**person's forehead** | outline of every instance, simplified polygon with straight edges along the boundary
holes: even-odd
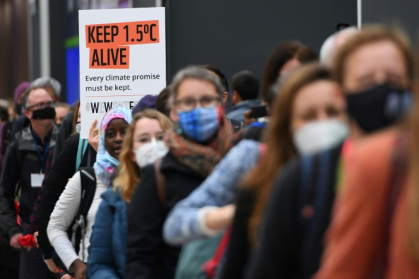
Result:
[[[146,117],[139,119],[136,123],[134,133],[136,134],[140,134],[144,132],[155,131],[160,131],[162,130],[160,124],[158,120],[156,119]]]
[[[28,98],[28,102],[35,102],[41,100],[52,100],[51,96],[48,93],[45,89],[41,88],[38,88],[31,91],[30,92]]]
[[[71,109],[64,107],[55,107],[55,110],[60,113],[66,113]]]
[[[186,88],[203,87],[210,87],[215,89],[215,86],[211,81],[203,79],[192,78],[188,78],[186,79],[185,79],[180,83],[178,88],[180,89],[180,88],[184,89]]]
[[[367,72],[375,70],[377,68],[397,68],[397,69],[406,67],[406,62],[404,59],[403,54],[399,47],[390,41],[380,41],[378,42],[366,44],[360,47],[350,54],[346,62],[346,66],[350,68],[354,68],[355,67],[358,72]]]
[[[384,40],[379,40],[375,41],[367,42],[355,48],[349,53],[347,57],[346,62],[351,58],[355,57],[370,58],[375,58],[379,56],[383,56],[391,54],[399,56],[403,59],[403,51],[396,43],[390,40],[382,39]],[[405,61],[403,60],[403,64]]]
[[[130,125],[124,120],[126,119],[118,118],[112,118],[108,123],[106,127],[106,129],[109,128],[119,128],[124,127]]]

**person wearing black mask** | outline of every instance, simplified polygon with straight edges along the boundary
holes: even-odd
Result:
[[[408,112],[412,102],[412,95],[411,90],[413,74],[413,68],[411,56],[407,43],[403,44],[403,40],[397,37],[398,33],[389,31],[386,37],[382,34],[377,30],[375,36],[370,35],[367,40],[363,42],[365,32],[348,41],[341,50],[335,62],[335,71],[337,80],[341,82],[346,92],[347,107],[348,113],[353,121],[354,136],[363,136],[390,126],[395,123]],[[382,58],[378,58],[373,62],[369,62],[372,53],[377,54],[379,49],[383,53]]]
[[[20,278],[54,278],[43,262],[41,251],[35,247],[27,250],[20,244],[21,237],[26,234],[30,216],[43,179],[48,151],[54,148],[58,129],[54,124],[55,113],[54,104],[51,97],[45,89],[41,88],[31,88],[27,94],[24,112],[25,116],[30,120],[30,125],[17,134],[11,143],[5,155],[0,184],[0,224],[10,237],[10,245],[17,249],[21,249],[21,253]],[[19,199],[20,209],[21,226],[17,225],[16,215],[17,213],[14,204],[15,194],[21,191]]]
[[[259,245],[248,268],[245,278],[277,278],[278,274],[286,278],[311,278],[318,269],[324,248],[324,235],[330,223],[331,214],[336,194],[347,188],[341,181],[353,167],[353,158],[357,144],[360,140],[386,128],[390,131],[397,129],[410,109],[412,96],[410,92],[413,76],[413,59],[408,41],[402,33],[387,28],[374,26],[376,27],[367,27],[349,39],[338,51],[334,61],[334,71],[336,80],[341,83],[346,94],[347,108],[351,120],[350,136],[344,143],[332,149],[313,156],[306,156],[292,161],[285,166],[281,174],[276,177],[258,236]],[[337,278],[350,269],[354,271],[358,268],[330,269],[330,262],[317,278]],[[352,254],[356,257],[364,254],[358,245],[342,245],[342,250],[357,250]],[[349,266],[348,257],[336,259],[335,254],[329,253],[329,260],[334,258],[336,266],[344,262]],[[356,236],[353,232],[356,226],[352,227],[346,223],[344,228],[340,227],[341,231],[347,232],[345,236]],[[349,276],[345,278],[364,278],[365,276]],[[381,173],[369,173],[370,177]],[[357,210],[362,215],[367,211]],[[352,221],[359,217],[352,216]]]

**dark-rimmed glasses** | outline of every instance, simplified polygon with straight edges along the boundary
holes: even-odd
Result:
[[[221,102],[221,98],[218,96],[205,96],[198,99],[197,99],[190,97],[186,97],[175,101],[175,106],[176,104],[177,109],[184,111],[190,111],[197,107],[198,102],[202,108],[207,108],[216,106]]]

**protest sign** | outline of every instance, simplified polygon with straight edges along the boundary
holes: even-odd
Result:
[[[144,95],[157,95],[166,85],[166,58],[165,35],[165,15],[164,8],[139,8],[135,9],[79,10],[80,74],[80,105],[82,129],[81,134],[82,138],[88,138],[90,125],[96,118],[100,122],[104,114],[110,109],[117,106],[122,106],[132,109]]]

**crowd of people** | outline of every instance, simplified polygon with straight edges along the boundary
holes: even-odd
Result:
[[[419,278],[419,112],[415,79],[417,62],[406,35],[400,30],[377,25],[358,29],[351,27],[339,31],[326,39],[318,56],[313,49],[296,41],[280,43],[268,57],[262,82],[252,73],[244,69],[231,77],[231,89],[223,71],[212,65],[192,65],[178,71],[170,84],[156,96],[144,96],[134,108],[115,107],[108,110],[101,121],[91,123],[88,140],[80,137],[81,111],[79,101],[71,105],[60,103],[61,84],[51,77],[42,77],[30,82],[22,82],[15,90],[13,102],[0,101],[0,278],[152,279],[313,278],[317,279],[356,278]]]

